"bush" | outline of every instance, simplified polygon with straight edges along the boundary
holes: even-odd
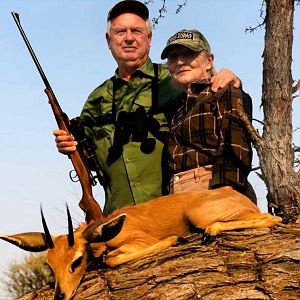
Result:
[[[17,298],[21,296],[34,290],[39,289],[51,281],[53,282],[53,277],[51,271],[46,262],[46,253],[30,254],[26,256],[23,260],[19,262],[15,262],[11,263],[7,271],[4,273],[6,278],[3,281],[3,286],[12,297]]]

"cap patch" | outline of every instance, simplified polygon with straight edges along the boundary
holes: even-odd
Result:
[[[181,32],[177,32],[176,34],[169,38],[167,45],[168,44],[169,44],[175,41],[176,40],[180,39],[193,40],[194,38],[194,34],[192,32],[188,31],[179,31]]]

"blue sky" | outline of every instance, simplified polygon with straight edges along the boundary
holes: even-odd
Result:
[[[1,147],[0,158],[0,184],[2,208],[0,212],[0,234],[12,234],[20,232],[42,230],[39,210],[41,203],[52,234],[66,233],[66,221],[65,202],[69,205],[73,218],[77,223],[83,221],[84,217],[77,204],[81,194],[79,184],[72,183],[67,176],[72,167],[68,158],[57,153],[52,132],[57,126],[43,90],[44,86],[37,72],[10,13],[12,11],[19,12],[22,24],[63,110],[72,118],[78,116],[89,93],[102,82],[114,73],[116,65],[108,50],[105,39],[106,17],[108,10],[118,1],[98,0],[2,0],[0,4],[0,103],[1,107],[0,130]],[[160,53],[168,38],[178,30],[184,28],[197,28],[208,38],[215,57],[216,68],[226,67],[232,70],[242,79],[244,90],[252,95],[254,107],[254,117],[261,120],[263,115],[260,109],[264,31],[259,29],[253,34],[245,34],[245,27],[254,26],[261,22],[260,15],[261,0],[222,0],[208,1],[190,0],[179,16],[175,14],[177,1],[168,0],[168,13],[155,28],[151,52],[152,61],[161,62]],[[293,79],[300,79],[300,59],[296,54],[300,54],[300,23],[299,10],[297,6],[295,18],[293,68]],[[14,258],[24,256],[24,252],[0,240],[0,275]],[[254,173],[250,179],[257,192],[261,209],[265,210],[265,188]],[[157,8],[163,1],[156,0],[150,6],[151,17],[157,16]],[[95,197],[103,205],[103,193],[99,185],[95,189]],[[295,100],[294,118],[300,110],[299,100]],[[296,131],[294,140],[300,144],[300,134]],[[295,127],[300,127],[300,120],[295,120]]]

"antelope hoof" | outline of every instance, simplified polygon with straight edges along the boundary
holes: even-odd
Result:
[[[202,241],[202,245],[208,246],[210,244],[214,241],[215,241],[216,237],[215,235],[211,235],[206,233],[206,234],[203,235]]]

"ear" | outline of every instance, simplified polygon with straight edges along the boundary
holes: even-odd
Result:
[[[47,246],[45,239],[45,235],[44,233],[36,232],[30,232],[28,233],[22,233],[14,235],[6,236],[0,236],[0,238],[26,251],[33,252],[40,252],[48,249]]]
[[[83,235],[86,239],[88,242],[93,243],[104,242],[108,241],[112,239],[119,234],[123,226],[125,219],[127,215],[126,214],[122,214],[104,223],[96,222],[95,222],[91,224],[84,230]]]
[[[213,54],[209,54],[208,59],[208,65],[210,65],[210,70],[212,68],[214,61],[214,55]]]
[[[151,46],[152,38],[152,32],[150,32],[148,36],[148,40],[149,46]]]
[[[108,33],[106,33],[105,36],[107,43],[109,50],[110,48],[110,37]]]
[[[214,56],[213,54],[209,54],[207,57],[207,62],[206,71],[208,71],[212,69],[213,67],[214,60]]]

